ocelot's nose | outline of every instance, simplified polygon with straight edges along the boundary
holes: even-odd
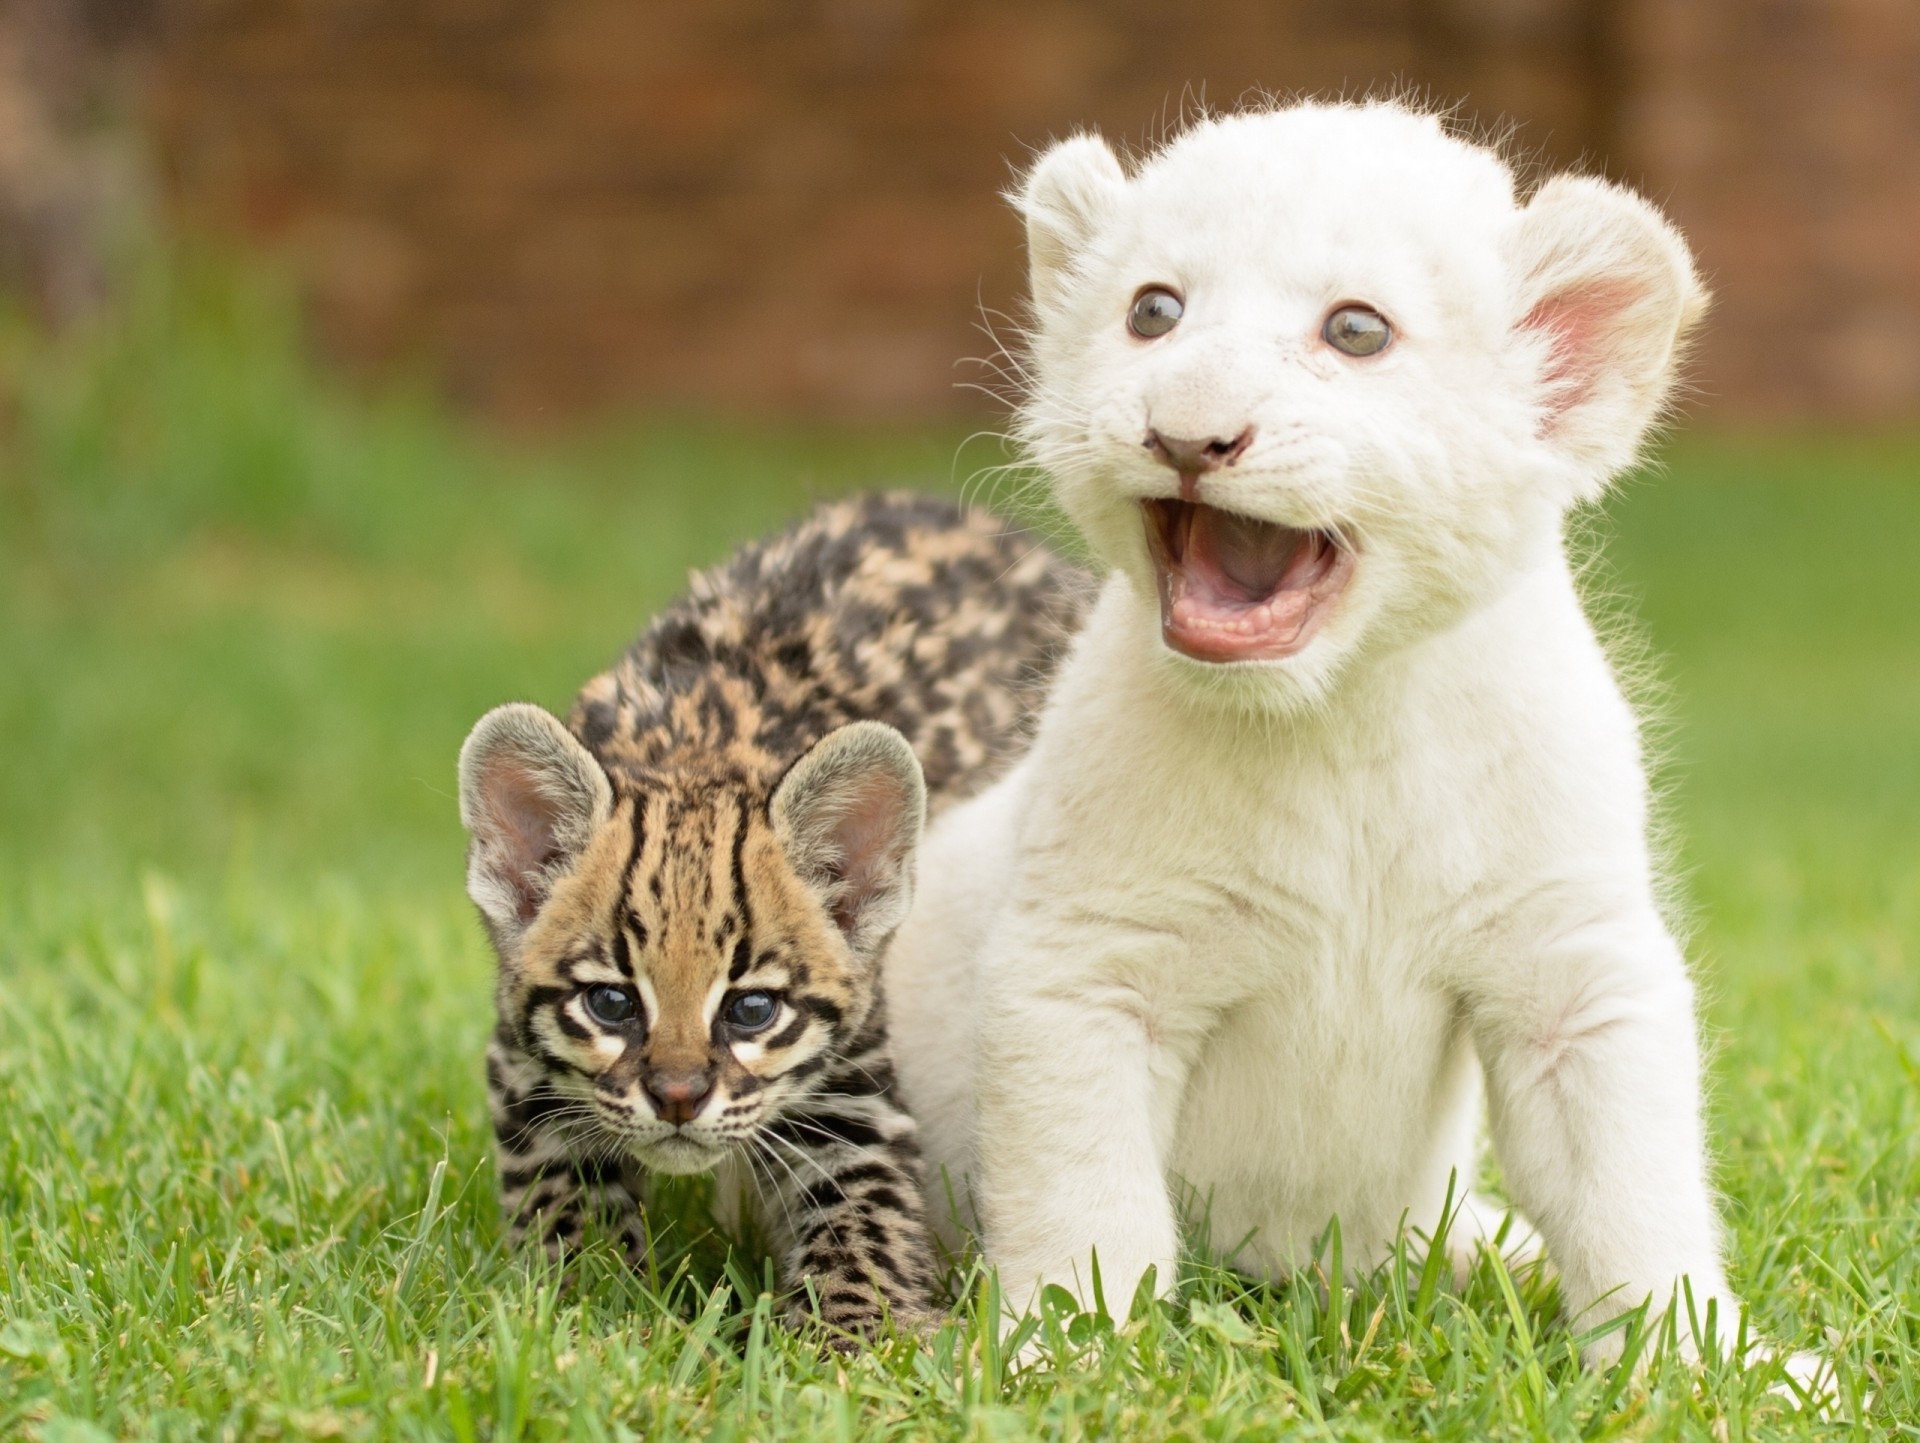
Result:
[[[712,1074],[704,1070],[653,1069],[645,1075],[643,1085],[656,1113],[662,1120],[678,1125],[692,1121],[713,1087]]]
[[[1249,447],[1254,437],[1254,427],[1248,426],[1232,437],[1206,436],[1192,438],[1171,436],[1156,429],[1149,429],[1144,444],[1161,461],[1184,476],[1193,476],[1233,464]]]

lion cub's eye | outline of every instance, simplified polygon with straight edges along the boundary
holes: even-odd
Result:
[[[1371,356],[1383,350],[1392,338],[1391,328],[1385,318],[1370,307],[1359,305],[1345,305],[1334,310],[1328,317],[1323,328],[1323,337],[1334,349],[1356,357]]]
[[[627,988],[607,984],[597,984],[587,988],[584,995],[585,1009],[593,1019],[607,1026],[620,1026],[632,1020],[637,1010],[634,996]]]
[[[1133,303],[1129,317],[1129,329],[1137,336],[1147,339],[1156,338],[1172,330],[1184,313],[1183,303],[1178,296],[1166,288],[1152,287],[1142,290]]]
[[[736,995],[727,1005],[725,1015],[730,1026],[738,1032],[749,1034],[758,1033],[771,1025],[779,1011],[779,1003],[773,994],[762,991],[750,991]]]

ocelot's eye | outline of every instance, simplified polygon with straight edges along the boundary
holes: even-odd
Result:
[[[1392,330],[1385,318],[1375,310],[1365,305],[1342,305],[1329,315],[1323,327],[1323,337],[1330,346],[1348,355],[1359,357],[1371,356],[1383,350],[1392,341]]]
[[[771,1025],[779,1013],[780,1005],[774,994],[763,991],[748,991],[735,996],[726,1004],[725,1015],[727,1022],[737,1033],[750,1034],[761,1032]]]
[[[585,1009],[594,1020],[608,1027],[621,1026],[633,1020],[638,1010],[634,994],[628,988],[607,984],[595,984],[587,988],[583,998]]]
[[[1133,334],[1144,339],[1152,339],[1164,335],[1173,329],[1183,315],[1185,305],[1172,290],[1162,287],[1150,287],[1141,291],[1133,302],[1128,321],[1129,328]]]

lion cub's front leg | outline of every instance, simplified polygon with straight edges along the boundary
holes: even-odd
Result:
[[[1692,989],[1680,952],[1651,908],[1607,912],[1597,901],[1585,926],[1563,928],[1526,966],[1491,969],[1470,1004],[1475,1043],[1485,1067],[1493,1138],[1513,1199],[1538,1227],[1558,1272],[1569,1316],[1583,1330],[1648,1301],[1655,1316],[1677,1305],[1683,1346],[1714,1310],[1719,1345],[1729,1345],[1738,1327],[1738,1302],[1727,1286],[1707,1174]],[[1622,1339],[1616,1332],[1588,1350],[1596,1363],[1618,1357]]]
[[[988,1256],[997,1267],[1006,1304],[1015,1314],[1032,1305],[1043,1287],[1058,1284],[1089,1309],[1101,1301],[1113,1316],[1124,1316],[1145,1273],[1152,1267],[1159,1290],[1171,1287],[1178,1250],[1176,1218],[1165,1175],[1165,1150],[1190,1060],[1152,1038],[1143,994],[1111,978],[1130,973],[1117,963],[1138,946],[1082,928],[1030,925],[1009,927],[989,948],[978,1056],[979,1193]]]

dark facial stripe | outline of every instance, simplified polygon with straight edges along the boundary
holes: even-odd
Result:
[[[532,1058],[544,1064],[551,1070],[563,1072],[590,1079],[594,1074],[570,1058],[561,1054],[548,1045],[545,1039],[530,1035],[525,1049]]]
[[[750,819],[750,805],[744,792],[737,796],[735,827],[731,850],[731,868],[734,897],[744,920],[741,946],[745,947],[745,938],[751,935],[754,929],[754,921],[744,867],[744,847]]]
[[[792,1046],[803,1036],[812,1024],[812,1018],[804,1011],[800,1011],[792,1022],[779,1033],[766,1040],[763,1048],[770,1053]]]
[[[780,1080],[791,1085],[825,1071],[829,1058],[824,1054],[817,1054],[796,1064],[780,1075]]]
[[[838,1029],[844,1019],[844,1013],[838,1005],[824,997],[817,995],[809,995],[796,1000],[796,1004],[799,1009],[820,1019],[832,1029]]]
[[[630,809],[631,843],[628,858],[622,871],[620,884],[612,905],[609,927],[616,939],[616,962],[629,977],[634,976],[626,947],[626,927],[631,926],[640,948],[645,949],[649,935],[644,924],[630,906],[632,884],[643,854],[647,837],[645,795],[637,793],[631,800]]]

